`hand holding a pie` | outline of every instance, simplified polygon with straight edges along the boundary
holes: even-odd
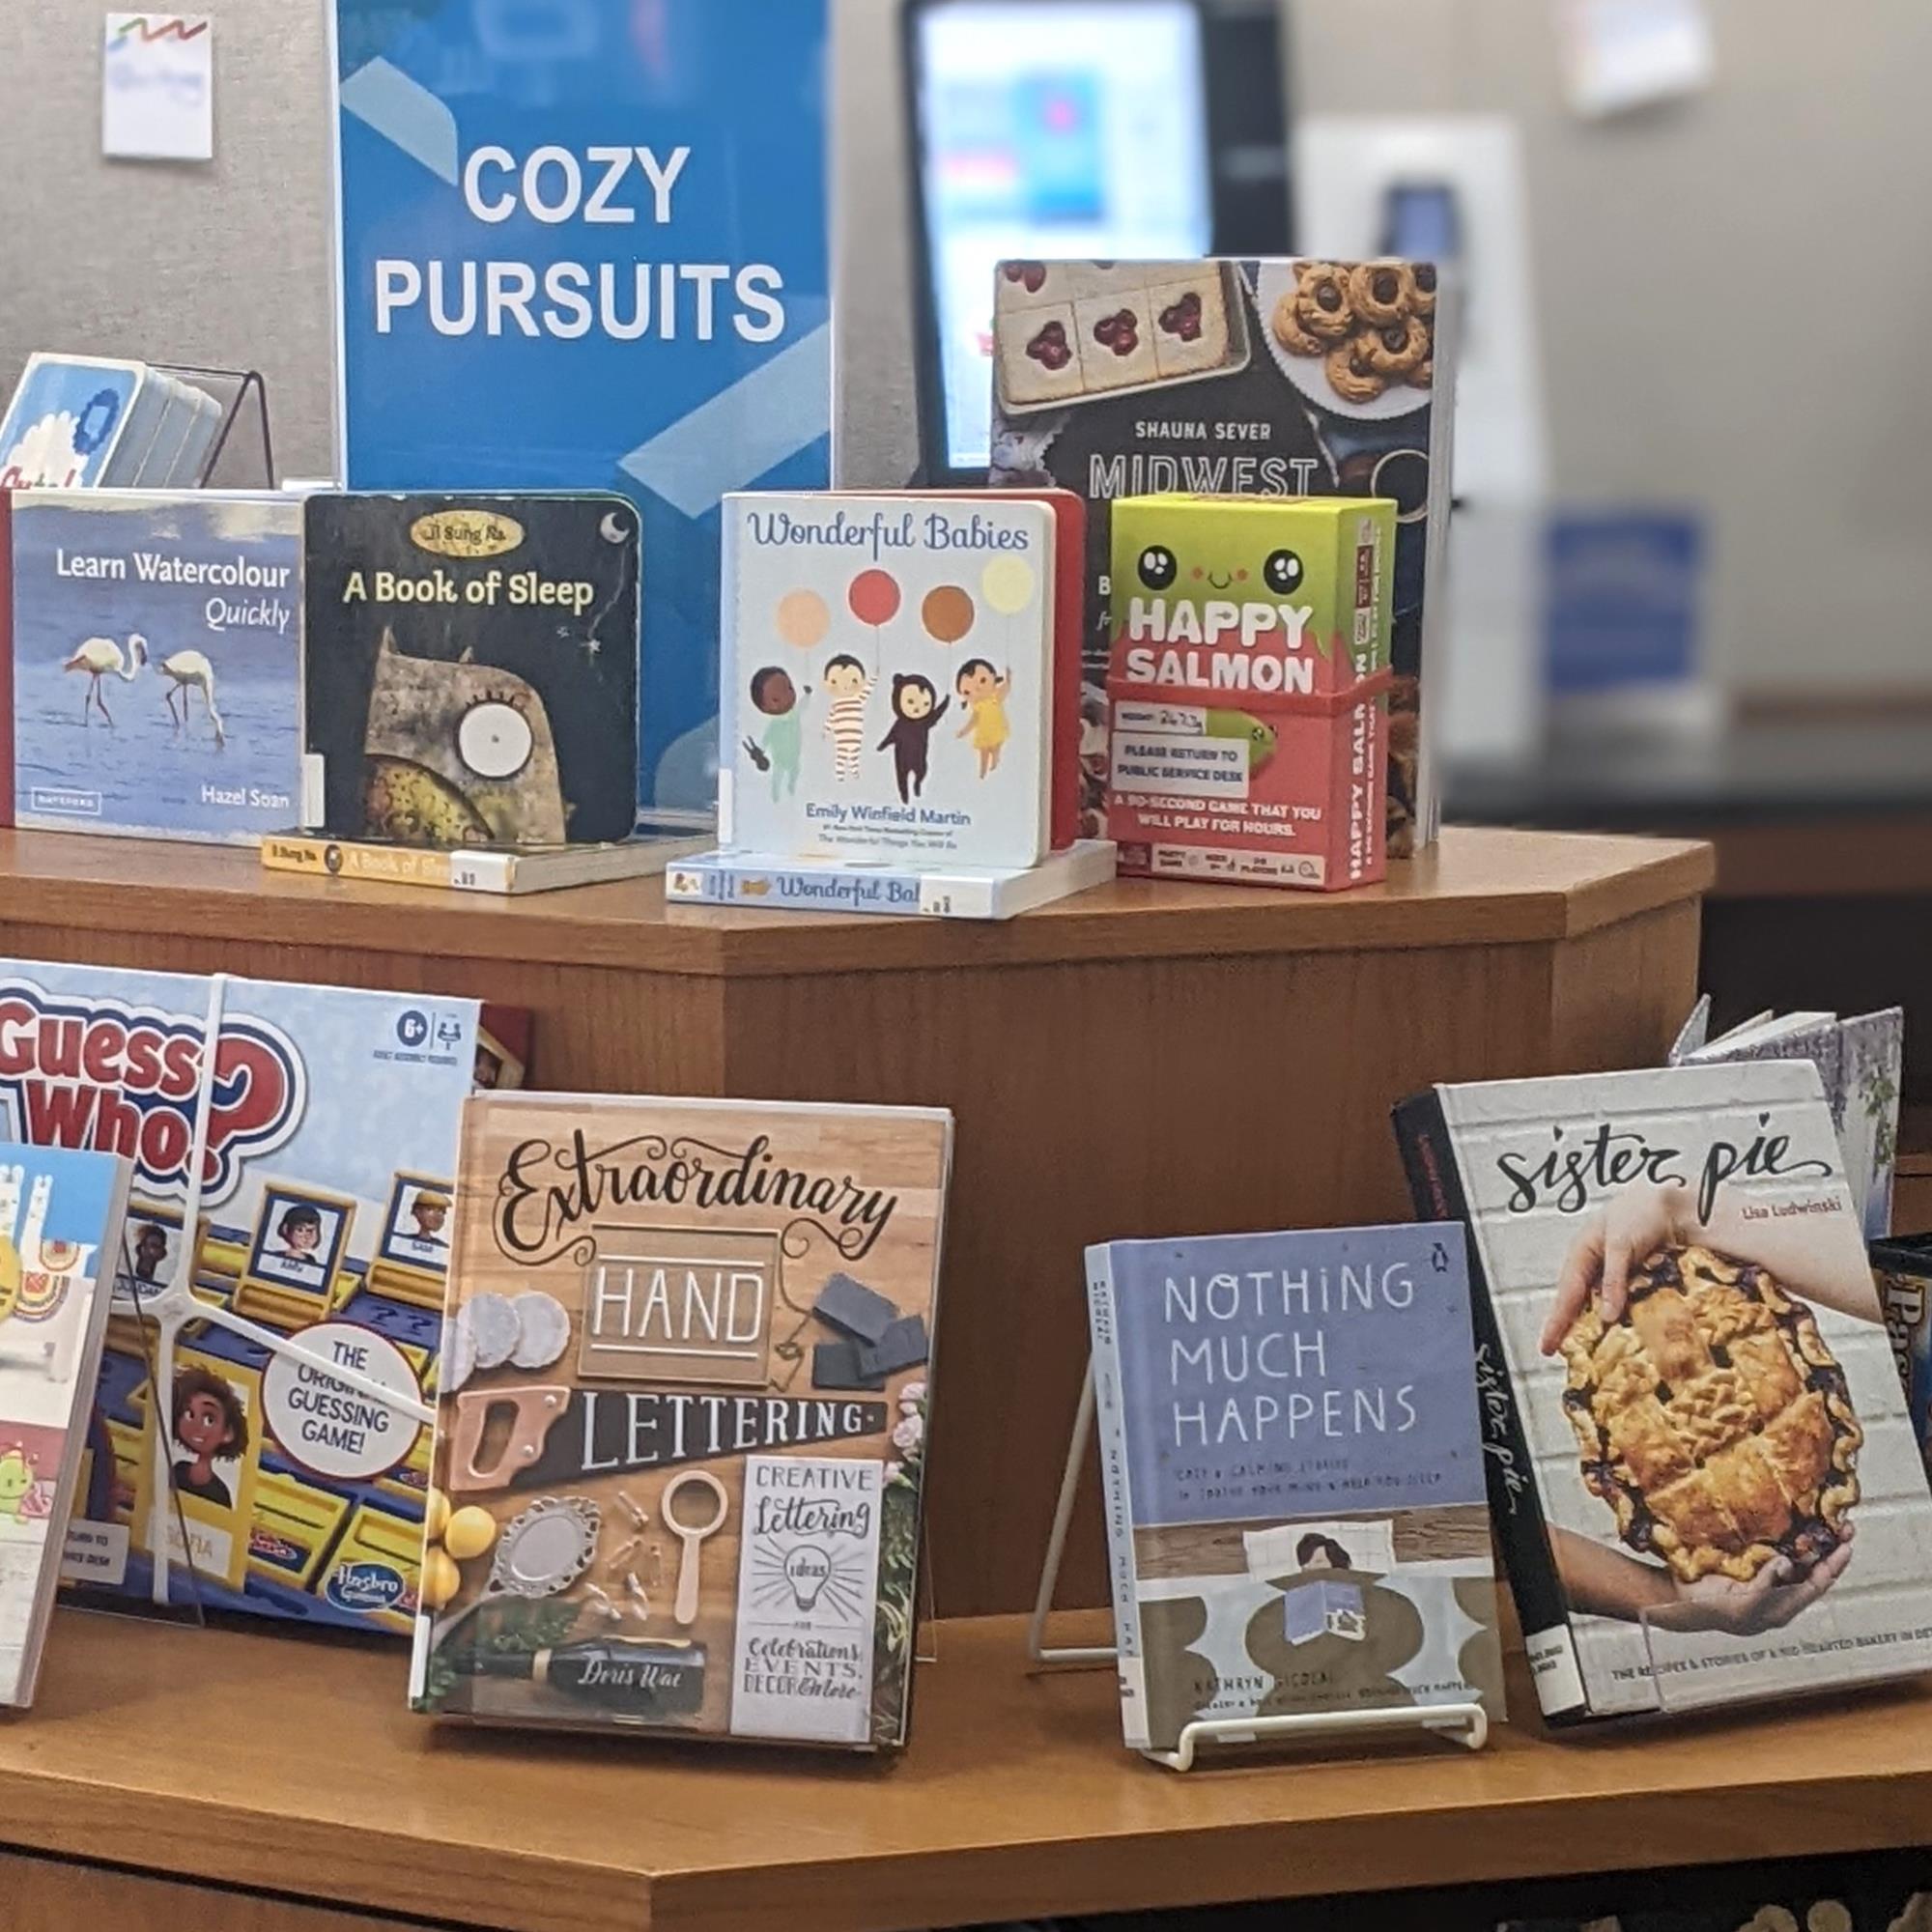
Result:
[[[1692,1583],[1676,1582],[1676,1603],[1651,1614],[1651,1622],[1678,1631],[1708,1631],[1743,1637],[1781,1629],[1824,1596],[1850,1564],[1855,1528],[1846,1522],[1834,1549],[1805,1570],[1782,1554],[1747,1583],[1713,1575]]]
[[[1822,1241],[1810,1217],[1747,1220],[1745,1197],[1728,1184],[1719,1189],[1708,1218],[1699,1217],[1691,1189],[1675,1182],[1629,1185],[1582,1222],[1559,1274],[1555,1297],[1539,1339],[1542,1354],[1553,1356],[1594,1295],[1605,1326],[1616,1324],[1628,1306],[1632,1280],[1649,1255],[1665,1246],[1703,1246],[1750,1257],[1804,1299],[1870,1322],[1881,1320],[1875,1290],[1854,1229],[1847,1223]]]
[[[1822,1598],[1849,1567],[1854,1528],[1847,1522],[1837,1548],[1805,1571],[1781,1555],[1747,1582],[1713,1575],[1688,1583],[1658,1565],[1648,1563],[1554,1525],[1548,1531],[1552,1553],[1573,1607],[1586,1613],[1683,1632],[1711,1632],[1744,1638],[1783,1628]]]
[[[1558,1279],[1556,1295],[1539,1341],[1544,1355],[1555,1355],[1574,1322],[1596,1294],[1605,1325],[1618,1321],[1627,1305],[1631,1273],[1647,1256],[1662,1246],[1689,1243],[1700,1234],[1690,1189],[1675,1183],[1629,1186],[1585,1220],[1571,1247]]]

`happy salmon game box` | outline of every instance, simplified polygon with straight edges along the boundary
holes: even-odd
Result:
[[[87,1453],[63,1571],[69,1586],[96,1595],[403,1633],[415,1610],[460,1108],[475,1084],[517,1085],[528,1048],[528,1015],[453,998],[0,960],[0,1140],[118,1152],[136,1167]]]
[[[1422,674],[1447,612],[1439,585],[1448,528],[1456,299],[1428,262],[1212,259],[1165,263],[1007,261],[997,271],[994,333],[995,384],[991,483],[1007,488],[1066,487],[1088,502],[1083,837],[1103,836],[1108,786],[1106,673],[1111,639],[1112,504],[1121,497],[1154,495],[1389,497],[1397,503],[1388,724],[1386,854],[1402,858],[1435,838],[1436,810],[1422,728]]]

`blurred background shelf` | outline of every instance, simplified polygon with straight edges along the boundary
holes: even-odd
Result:
[[[1907,1015],[1899,1228],[1932,1228],[1932,1191],[1908,1186],[1920,1168],[1931,1172],[1932,1141],[1932,979],[1921,963],[1932,956],[1932,708],[1901,698],[1889,715],[1820,708],[1817,716],[1747,716],[1703,745],[1658,736],[1575,745],[1526,767],[1454,770],[1448,783],[1448,810],[1462,823],[1663,835],[1708,840],[1717,855],[1717,876],[1706,901],[1700,962],[1701,982],[1714,995],[1716,1024],[1728,1025],[1762,1009],[1861,1010],[1903,1003]]]

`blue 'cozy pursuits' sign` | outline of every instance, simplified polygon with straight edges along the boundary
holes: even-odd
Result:
[[[353,489],[623,489],[643,513],[642,803],[709,806],[715,793],[720,503],[727,490],[822,487],[829,480],[830,322],[825,139],[826,0],[334,0],[338,99],[342,447]]]

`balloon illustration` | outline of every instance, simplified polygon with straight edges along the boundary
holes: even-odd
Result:
[[[874,568],[863,572],[853,580],[848,591],[848,603],[853,615],[861,622],[875,628],[889,622],[899,610],[901,599],[898,585],[886,571]]]
[[[949,645],[958,642],[973,627],[976,616],[973,601],[965,590],[955,585],[940,585],[927,594],[922,606],[922,621],[928,634],[939,643]]]
[[[1012,616],[1024,610],[1034,594],[1036,580],[1033,568],[1018,556],[1006,555],[994,558],[987,563],[981,578],[981,593],[988,606],[1003,616]]]
[[[789,592],[781,598],[777,608],[776,626],[781,639],[802,649],[811,649],[823,640],[830,627],[830,612],[822,597],[811,589],[800,588]]]

